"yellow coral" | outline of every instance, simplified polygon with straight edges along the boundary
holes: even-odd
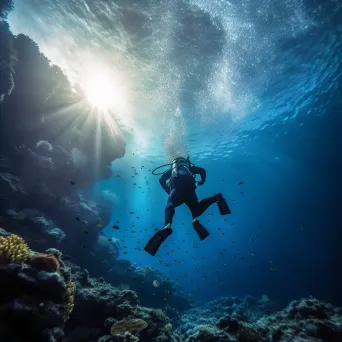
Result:
[[[23,263],[27,260],[30,251],[28,246],[24,240],[17,235],[13,234],[6,237],[0,237],[0,264],[18,263],[17,264]]]
[[[76,290],[76,286],[75,283],[71,282],[68,282],[67,285],[67,293],[65,305],[66,306],[64,318],[67,320],[72,312],[74,307],[74,302]]]
[[[141,330],[145,329],[148,325],[144,320],[140,319],[131,319],[125,318],[113,324],[111,328],[111,334],[114,335],[123,335],[127,332],[131,333],[133,335],[137,335]]]

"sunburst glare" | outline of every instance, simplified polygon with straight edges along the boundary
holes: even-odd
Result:
[[[83,88],[87,101],[94,107],[101,110],[107,110],[111,109],[117,111],[119,111],[123,109],[126,99],[122,84],[120,84],[120,80],[113,75],[111,71],[107,68],[99,65],[91,65],[93,66],[88,66],[85,70],[81,86]]]
[[[118,122],[128,126],[128,122],[130,117],[129,94],[127,82],[126,78],[116,70],[99,63],[97,64],[87,64],[84,66],[80,85],[83,91],[86,102],[91,108],[91,113],[96,116],[99,120],[104,120],[109,131],[114,135],[118,134],[120,130],[118,126]]]

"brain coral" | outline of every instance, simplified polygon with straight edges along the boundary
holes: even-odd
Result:
[[[124,335],[126,331],[127,332],[132,333],[130,334],[136,335],[142,330],[146,328],[148,326],[147,322],[141,319],[131,319],[125,318],[113,324],[111,328],[111,334],[114,335]]]
[[[45,254],[41,253],[43,254],[37,254],[33,256],[30,260],[30,265],[37,269],[42,270],[49,272],[55,272],[59,269],[60,265],[57,259],[54,255],[50,254]]]
[[[27,260],[29,253],[29,249],[25,241],[20,237],[14,234],[6,237],[0,237],[0,264],[19,263],[23,263]]]

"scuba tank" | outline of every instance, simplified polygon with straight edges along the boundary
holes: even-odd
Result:
[[[195,185],[195,177],[191,172],[191,167],[192,165],[189,159],[189,158],[180,157],[173,159],[171,170],[171,186],[174,187],[179,185],[180,186]]]
[[[178,157],[173,160],[172,165],[171,177],[177,177],[181,174],[192,173],[190,172],[191,164],[189,160],[182,157]]]

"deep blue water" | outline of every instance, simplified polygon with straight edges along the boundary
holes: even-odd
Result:
[[[265,1],[259,6],[251,2],[195,1],[198,12],[193,13],[187,6],[176,9],[166,1],[157,5],[151,2],[132,3],[131,7],[123,5],[102,17],[95,11],[102,1],[92,2],[92,16],[82,18],[81,3],[76,1],[70,15],[65,15],[64,1],[17,2],[9,21],[14,32],[23,32],[31,36],[51,60],[67,70],[73,77],[79,71],[75,66],[82,58],[77,49],[85,51],[87,44],[82,28],[88,27],[93,38],[106,53],[104,59],[110,59],[111,53],[118,50],[115,40],[117,36],[132,37],[126,51],[138,75],[134,86],[142,88],[138,94],[150,104],[139,111],[142,102],[132,103],[135,113],[129,123],[122,123],[121,132],[127,142],[126,156],[112,163],[113,178],[96,184],[94,192],[103,191],[113,198],[112,220],[104,229],[105,235],[121,240],[122,257],[142,267],[153,266],[178,283],[183,291],[201,302],[225,295],[268,295],[272,301],[284,303],[294,298],[311,295],[341,304],[340,281],[341,259],[341,195],[342,185],[341,142],[342,120],[341,106],[342,8],[340,2],[330,1],[310,5],[300,1],[277,2],[273,5]],[[162,228],[167,197],[150,170],[169,162],[174,156],[190,153],[192,163],[207,169],[207,182],[197,191],[200,199],[221,190],[233,211],[226,222],[214,205],[202,216],[201,221],[212,235],[201,243],[191,227],[191,217],[186,207],[177,208],[173,226],[174,232],[155,258],[136,248],[143,246],[154,232],[154,228]],[[157,48],[147,39],[143,41],[145,31],[133,29],[139,22],[124,13],[132,8],[138,13],[151,16],[153,24],[144,26],[147,35],[153,33]],[[118,32],[113,32],[106,20],[117,16],[117,12],[122,14]],[[68,36],[63,26],[69,19],[71,24]],[[167,55],[155,53],[160,50],[169,49]],[[162,104],[153,102],[153,96],[157,96]],[[69,40],[73,40],[73,45],[62,47]],[[120,230],[110,228],[118,222]],[[164,36],[169,37],[166,44],[161,41]],[[43,12],[52,5],[52,12]],[[146,140],[140,145],[139,138]]]

